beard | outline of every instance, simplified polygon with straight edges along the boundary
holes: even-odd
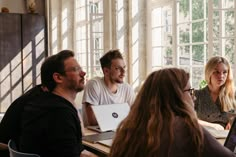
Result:
[[[120,84],[124,83],[124,80],[122,79],[116,79],[113,81]]]

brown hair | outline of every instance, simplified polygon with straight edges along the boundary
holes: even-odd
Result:
[[[110,50],[101,57],[100,60],[101,67],[103,68],[105,67],[110,68],[112,61],[112,60],[117,59],[123,59],[123,57],[119,49],[113,49],[115,50]]]
[[[199,155],[202,150],[203,142],[203,135],[202,130],[198,123],[196,114],[195,113],[193,105],[189,104],[183,100],[183,91],[187,84],[189,80],[189,74],[182,69],[174,68],[169,68],[156,71],[150,74],[144,83],[135,100],[134,104],[132,105],[130,113],[124,121],[122,121],[117,130],[115,139],[114,140],[111,149],[110,157],[129,157],[133,156],[138,157],[153,157],[160,153],[160,147],[163,131],[167,126],[170,140],[165,142],[167,142],[169,146],[168,151],[165,156],[168,156],[170,149],[171,144],[174,138],[173,131],[173,123],[175,116],[179,116],[183,118],[187,125],[192,135],[192,139],[196,149],[196,156]]]
[[[56,83],[53,78],[53,74],[56,72],[61,73],[59,74],[64,74],[64,61],[69,58],[72,57],[74,57],[74,55],[73,51],[69,50],[63,50],[58,53],[54,55],[48,57],[43,63],[41,67],[41,81],[43,85],[47,87],[49,91],[53,91],[56,86]]]

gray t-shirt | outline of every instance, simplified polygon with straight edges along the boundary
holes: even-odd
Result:
[[[107,87],[105,84],[104,79],[103,77],[96,77],[88,81],[85,87],[83,96],[82,103],[84,104],[85,102],[94,105],[115,104],[118,103],[126,103],[126,102],[130,105],[132,105],[135,96],[134,92],[132,88],[129,84],[125,83],[118,84],[118,88],[116,93],[112,93]]]

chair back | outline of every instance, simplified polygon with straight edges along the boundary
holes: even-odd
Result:
[[[10,156],[11,157],[40,157],[40,156],[36,154],[28,153],[19,152],[16,146],[16,144],[13,140],[9,140],[8,145]]]

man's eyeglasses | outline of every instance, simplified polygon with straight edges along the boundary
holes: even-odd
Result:
[[[192,97],[194,96],[195,90],[194,88],[190,88],[183,91],[186,92],[186,91],[189,92]]]

